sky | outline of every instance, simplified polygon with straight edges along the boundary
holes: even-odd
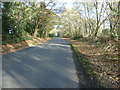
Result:
[[[54,0],[62,3],[66,3],[65,6],[67,8],[73,8],[73,4],[71,4],[75,1],[80,2],[92,2],[97,1],[95,0]],[[97,0],[99,2],[103,2],[107,1],[111,2],[116,1],[120,1],[118,0]]]
[[[63,2],[67,2],[67,7],[71,7],[71,2],[75,0],[56,0],[57,1]],[[24,1],[26,0],[4,0],[0,0],[0,1],[4,2],[8,2],[19,1]],[[76,0],[78,2],[94,2],[96,0]],[[97,0],[99,2],[107,1],[111,2],[116,1],[120,1],[118,0]],[[30,1],[34,2],[35,1],[35,2],[39,0],[28,0],[27,0],[26,1]],[[40,0],[38,1],[42,1],[44,0]],[[46,1],[47,1],[48,0],[46,0]]]
[[[58,0],[62,3],[66,3],[65,6],[67,8],[72,8],[73,7],[72,2],[75,0]]]

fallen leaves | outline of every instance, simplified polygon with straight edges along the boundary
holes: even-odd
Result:
[[[106,43],[98,44],[100,45],[89,43],[89,41],[83,41],[71,40],[71,41],[78,50],[81,53],[79,54],[84,54],[86,58],[86,59],[82,61],[84,61],[83,65],[86,61],[88,63],[89,60],[89,64],[90,62],[92,69],[93,67],[94,72],[96,72],[100,82],[104,84],[102,85],[105,85],[105,87],[112,88],[118,88],[119,84],[118,86],[118,82],[119,78],[117,74],[119,73],[118,70],[118,61],[119,57],[118,59],[117,54],[119,52],[113,52],[117,49],[116,45],[117,46],[115,42],[111,41]],[[81,57],[81,55],[78,56]],[[91,74],[90,71],[89,74]],[[85,66],[84,64],[83,66]]]
[[[19,43],[8,44],[6,45],[2,45],[2,53],[0,53],[0,54],[4,54],[16,51],[17,50],[18,50],[32,46],[39,44],[40,44],[49,40],[51,39],[49,38],[44,39],[46,38],[36,38],[36,36],[33,40],[29,40],[23,41]]]

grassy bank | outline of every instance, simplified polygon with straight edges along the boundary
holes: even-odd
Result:
[[[4,54],[16,51],[17,50],[23,49],[24,48],[28,48],[28,47],[43,43],[51,39],[49,38],[44,38],[32,37],[28,36],[30,37],[26,37],[16,38],[12,40],[12,39],[5,41],[3,41],[1,47],[2,47],[0,51],[1,51],[1,54]]]
[[[118,63],[119,65],[118,58],[118,42],[112,41],[113,40],[103,42],[103,40],[99,40],[95,41],[94,39],[89,39],[89,40],[85,38],[83,38],[76,40],[70,40],[69,38],[69,41],[71,41],[71,46],[73,50],[77,57],[77,59],[80,63],[85,71],[86,76],[88,79],[89,84],[91,84],[90,88],[91,87],[96,87],[113,88],[118,88],[119,86],[119,75],[118,68],[119,70]]]

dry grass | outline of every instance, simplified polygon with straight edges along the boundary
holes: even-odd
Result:
[[[92,67],[93,72],[95,72],[97,78],[100,84],[107,88],[118,88],[119,86],[119,73],[118,68],[119,70],[118,58],[119,60],[118,55],[118,48],[116,47],[118,43],[118,42],[111,41],[104,43],[98,44],[100,45],[89,43],[89,41],[86,41],[70,40],[73,45],[74,43],[74,48],[77,48],[79,52],[79,57],[80,59],[83,54],[88,61],[89,61],[90,65],[91,69]],[[110,48],[107,48],[108,47]]]
[[[14,51],[19,50],[25,48],[26,48],[39,44],[43,43],[51,39],[49,38],[34,38],[33,40],[29,40],[23,41],[19,43],[15,43],[11,44],[1,45],[2,49],[1,47],[1,53],[0,54],[4,54],[12,52],[16,52]]]

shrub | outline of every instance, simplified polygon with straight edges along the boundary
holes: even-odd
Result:
[[[72,38],[75,40],[79,40],[77,39],[83,38],[83,35],[79,35],[81,36],[76,36]]]

